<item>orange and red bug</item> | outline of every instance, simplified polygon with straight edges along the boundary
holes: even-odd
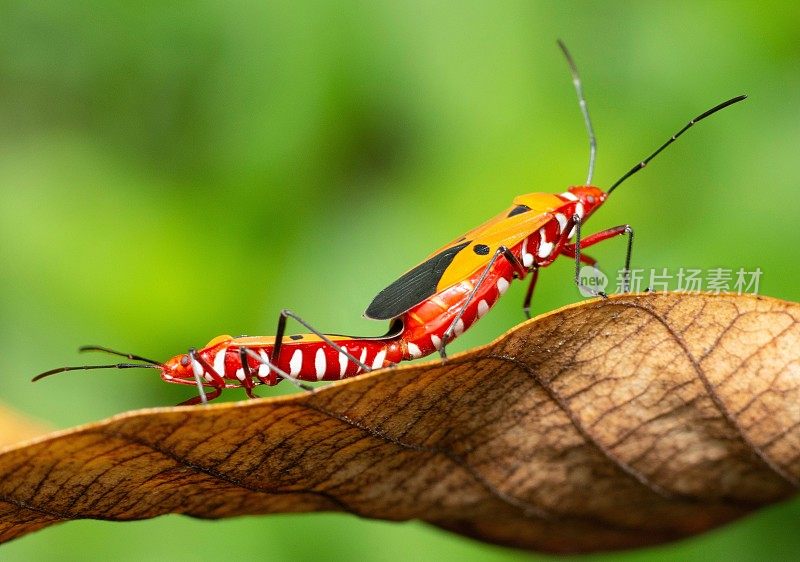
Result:
[[[430,255],[427,259],[401,276],[376,296],[366,310],[365,317],[390,321],[389,333],[378,337],[324,335],[289,310],[282,311],[275,337],[246,337],[218,336],[201,349],[192,349],[163,363],[157,361],[96,346],[88,346],[80,349],[102,351],[144,362],[57,368],[38,375],[35,380],[60,372],[81,369],[149,367],[159,369],[165,382],[197,386],[199,394],[184,404],[204,403],[219,396],[224,388],[244,388],[249,397],[254,397],[253,388],[258,385],[274,385],[284,378],[302,387],[301,381],[322,381],[337,380],[438,352],[445,358],[447,344],[469,328],[491,308],[505,292],[513,280],[532,276],[523,306],[527,316],[539,270],[563,255],[576,260],[575,283],[585,291],[596,296],[606,295],[581,284],[578,274],[580,263],[595,264],[595,260],[582,253],[583,249],[618,235],[628,234],[624,273],[629,271],[634,231],[627,225],[621,225],[581,238],[581,226],[622,182],[638,171],[694,124],[720,110],[744,99],[743,95],[732,98],[695,117],[649,156],[631,169],[605,191],[591,184],[596,153],[596,144],[577,69],[565,46],[559,42],[569,64],[590,141],[589,173],[586,183],[557,194],[535,193],[516,196],[511,207]],[[292,317],[312,332],[284,337],[286,320]],[[204,386],[213,389],[207,395]]]

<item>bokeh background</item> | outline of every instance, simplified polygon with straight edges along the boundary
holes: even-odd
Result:
[[[564,38],[580,66],[600,146],[595,183],[607,186],[696,113],[743,91],[751,98],[700,125],[619,190],[590,223],[590,232],[629,221],[637,230],[634,260],[636,267],[762,268],[761,294],[800,300],[798,252],[798,150],[800,139],[800,14],[796,3],[676,2],[346,2],[26,2],[0,1],[0,356],[1,402],[55,427],[69,427],[131,409],[173,404],[189,396],[189,389],[165,385],[150,371],[72,373],[31,386],[30,376],[51,367],[105,359],[75,353],[80,344],[98,343],[163,359],[222,334],[272,334],[279,309],[290,306],[325,331],[378,335],[385,327],[360,317],[375,293],[431,251],[509,205],[517,193],[560,190],[584,180],[588,145],[567,68],[554,40]],[[200,560],[235,559],[306,560],[507,560],[538,557],[473,542],[414,522],[391,525],[332,513],[205,522],[177,516],[127,524],[85,521],[56,526],[1,547],[2,560]],[[794,501],[693,540],[645,551],[597,556],[598,560],[649,560],[672,556],[690,560],[779,559],[800,551],[800,502]],[[515,286],[492,313],[452,347],[461,350],[490,341],[520,321],[524,286]],[[538,313],[578,300],[567,261],[542,272],[534,307]],[[623,258],[624,240],[606,243],[592,252],[612,271]],[[244,394],[229,390],[226,399],[241,400]]]

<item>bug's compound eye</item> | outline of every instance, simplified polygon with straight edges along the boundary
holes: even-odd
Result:
[[[180,364],[184,367],[188,367],[190,363],[190,359],[188,355],[184,355],[181,357]]]

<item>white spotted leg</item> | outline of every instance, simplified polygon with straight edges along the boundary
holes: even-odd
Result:
[[[284,309],[280,313],[273,351],[272,363],[279,363],[279,354],[281,350],[282,342],[284,336],[287,319],[292,318],[321,339],[328,345],[357,365],[365,372],[370,372],[372,369],[345,349],[332,341],[324,334],[309,324],[289,309]]]
[[[509,262],[518,278],[523,279],[527,273],[526,268],[506,246],[499,246],[488,263],[480,277],[452,322],[448,328],[443,334],[439,352],[442,360],[447,359],[446,346],[454,337],[456,327],[461,320],[461,318],[477,292],[484,282],[497,259],[503,257]]]

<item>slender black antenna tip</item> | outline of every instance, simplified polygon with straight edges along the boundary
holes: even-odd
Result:
[[[57,368],[39,374],[35,376],[31,379],[31,382],[35,382],[46,377],[65,371],[65,368]]]
[[[597,149],[597,143],[587,105],[583,91],[581,78],[575,62],[563,41],[558,38],[557,43],[567,60],[581,111],[583,116],[589,142],[590,153],[586,185],[591,184],[595,165]]]
[[[568,62],[572,64],[572,58],[565,44],[562,39],[558,38],[557,41],[558,46],[559,46]],[[570,65],[573,66],[573,64]]]
[[[32,378],[31,382],[35,382],[46,377],[56,374],[64,372],[79,370],[107,369],[112,368],[122,369],[135,368],[160,368],[160,366],[149,364],[120,363],[122,364],[98,365],[74,366],[57,368],[39,374]]]
[[[143,361],[152,365],[163,366],[161,362],[150,359],[138,355],[117,351],[103,346],[91,345],[87,345],[79,347],[79,352],[94,351],[98,351],[123,357],[133,360]]]
[[[628,178],[645,167],[648,163],[696,123],[729,106],[744,100],[748,96],[743,94],[729,99],[721,103],[702,113],[691,120],[681,129],[673,135],[663,144],[649,156],[637,164],[621,177],[607,190],[607,194],[609,194]]]

